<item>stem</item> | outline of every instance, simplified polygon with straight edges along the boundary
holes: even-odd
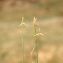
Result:
[[[38,63],[38,42],[36,42],[36,63]]]
[[[36,63],[38,63],[38,52],[39,40],[39,36],[39,35],[35,37],[37,37],[36,46]]]
[[[37,36],[35,36],[35,41],[36,45],[36,63],[38,63],[38,47]],[[34,26],[35,31],[35,35],[36,35],[36,26]]]
[[[23,24],[22,26],[22,63],[24,63],[24,46],[23,35]]]

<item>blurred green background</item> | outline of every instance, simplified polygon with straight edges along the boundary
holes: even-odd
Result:
[[[31,52],[32,50],[35,46],[34,28],[33,24],[32,22],[34,17],[37,17],[37,26],[38,24],[37,31],[38,31],[39,26],[41,29],[41,33],[45,34],[43,35],[45,36],[41,36],[40,39],[38,55],[39,59],[39,63],[63,63],[63,0],[0,0],[0,63],[21,63],[22,59],[22,47],[21,38],[22,30],[23,29],[19,28],[19,24],[21,23],[21,17],[23,16],[25,18],[24,21],[25,23],[29,25],[29,26],[26,27],[25,25],[24,30],[24,36],[25,48],[24,46],[25,52],[24,57],[25,63],[30,63],[35,62],[35,50],[33,51],[32,58],[31,57]]]

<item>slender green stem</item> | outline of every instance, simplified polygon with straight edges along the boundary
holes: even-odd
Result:
[[[36,45],[36,63],[38,63],[38,47],[37,36],[35,36],[35,41]],[[37,31],[36,33],[36,26],[34,26],[35,31],[35,35],[36,35]]]
[[[38,63],[38,42],[36,42],[36,63]]]
[[[36,63],[38,63],[38,52],[39,40],[39,35],[35,37],[37,38],[36,41],[37,39],[36,44]]]
[[[24,46],[23,35],[23,24],[22,26],[22,63],[24,63]]]
[[[36,26],[34,26],[35,32],[36,35]]]

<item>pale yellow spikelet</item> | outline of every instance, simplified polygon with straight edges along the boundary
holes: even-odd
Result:
[[[20,25],[19,26],[19,27],[23,25],[27,26],[29,26],[25,24],[24,21],[24,17],[22,17],[22,21]]]
[[[41,32],[40,34],[40,29],[39,27],[39,32],[35,35],[33,36],[40,36],[40,35],[44,36]]]
[[[34,25],[37,26],[36,23],[37,18],[34,17],[33,22]]]

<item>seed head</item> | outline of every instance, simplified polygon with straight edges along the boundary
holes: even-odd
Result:
[[[22,17],[22,20],[21,25],[20,23],[19,27],[24,25],[27,26],[29,25],[26,25],[23,21],[24,21],[24,17]]]
[[[41,36],[39,35],[45,36],[41,33],[40,33],[40,29],[40,27],[38,32],[39,32],[39,33],[36,34],[36,35],[33,36]]]
[[[37,18],[34,17],[33,22],[34,26],[37,26],[36,23]]]

